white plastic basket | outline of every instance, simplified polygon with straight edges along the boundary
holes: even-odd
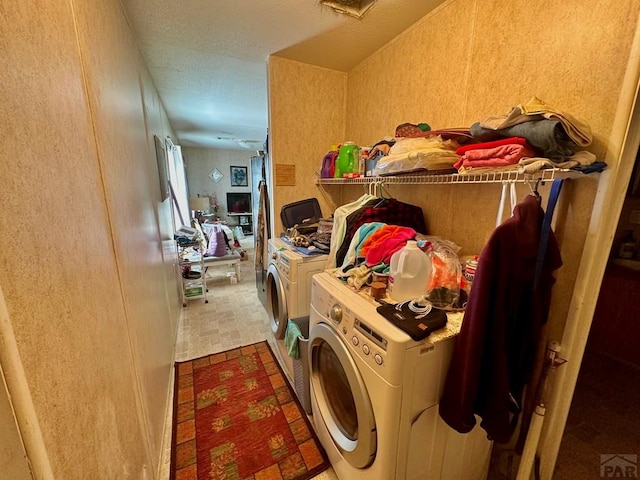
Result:
[[[309,339],[309,317],[308,316],[291,319],[299,328],[303,336],[298,337],[300,357],[297,359],[293,359],[293,383],[296,394],[307,415],[311,415],[311,404],[310,391],[309,368],[308,347]]]

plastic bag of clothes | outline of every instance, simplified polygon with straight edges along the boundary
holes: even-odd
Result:
[[[431,279],[427,288],[427,299],[436,307],[442,309],[460,309],[466,304],[467,298],[466,291],[460,288],[460,283],[462,275],[462,268],[458,254],[460,247],[452,241],[432,236],[421,236],[422,240],[418,242],[423,244],[422,248],[430,254],[432,266],[432,274]]]
[[[390,149],[388,154],[377,161],[375,169],[375,175],[396,175],[402,173],[422,171],[433,171],[453,169],[453,165],[459,160],[460,156],[455,151],[461,146],[453,140],[444,140],[438,135],[426,138],[406,138],[398,139]]]

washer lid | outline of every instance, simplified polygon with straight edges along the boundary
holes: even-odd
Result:
[[[290,228],[296,225],[306,226],[318,223],[322,215],[319,203],[317,198],[309,198],[307,199],[298,201],[283,206],[280,213],[282,223],[285,228]]]

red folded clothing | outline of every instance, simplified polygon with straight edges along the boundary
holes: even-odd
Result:
[[[493,148],[499,146],[511,144],[516,144],[523,145],[529,149],[533,148],[528,144],[526,139],[521,137],[509,137],[503,139],[487,142],[469,144],[464,146],[459,147],[456,151],[457,155],[462,155],[466,152],[470,150],[481,149],[488,149]]]
[[[460,158],[453,166],[458,170],[463,166],[467,168],[478,167],[499,167],[513,165],[517,164],[521,159],[535,156],[535,152],[526,146],[518,144],[512,144],[502,145],[496,147],[470,150],[465,153]]]

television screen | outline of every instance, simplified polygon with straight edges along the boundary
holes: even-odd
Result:
[[[227,192],[227,213],[251,213],[251,193],[245,193]]]

